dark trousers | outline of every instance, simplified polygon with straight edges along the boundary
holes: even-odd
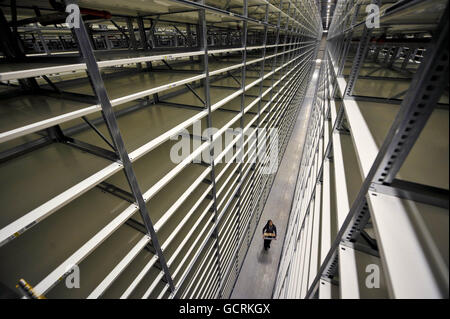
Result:
[[[264,248],[266,249],[270,248],[271,240],[264,240]]]

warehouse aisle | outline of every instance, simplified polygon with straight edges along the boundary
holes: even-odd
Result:
[[[319,74],[320,62],[317,62],[313,76],[301,108],[287,148],[281,163],[253,238],[233,290],[231,297],[233,299],[266,299],[271,298],[283,245],[292,200],[295,188],[296,179],[305,139],[307,131],[307,126]],[[269,251],[265,252],[263,248],[262,230],[268,219],[272,219],[277,228],[278,233],[278,237],[277,241],[273,242]],[[318,55],[318,59],[322,59],[326,41],[324,37],[321,43]]]

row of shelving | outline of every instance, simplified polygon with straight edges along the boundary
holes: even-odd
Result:
[[[45,65],[37,63],[10,63],[1,65],[0,81],[11,81],[31,77],[36,77],[44,75],[57,75],[61,73],[86,70],[86,63],[81,63],[54,65]],[[175,53],[168,53],[158,54],[158,52],[148,54],[140,53],[136,53],[137,57],[128,57],[132,54],[128,52],[124,52],[125,58],[117,58],[117,56],[99,56],[98,64],[99,68],[117,67],[122,66],[133,65],[138,63],[155,62],[164,60],[167,61],[177,61],[184,58],[194,57],[204,55],[205,51],[194,51]],[[286,44],[276,44],[263,46],[250,46],[243,48],[232,48],[208,50],[208,55],[240,52],[245,50],[251,52],[255,50],[259,50],[264,48],[269,49],[277,47],[285,47],[294,46],[300,43],[288,43]],[[222,73],[231,69],[222,68],[224,70],[218,70],[210,75]],[[260,59],[251,63],[255,63],[261,61]],[[239,66],[234,66],[234,68],[239,68]]]
[[[208,111],[199,109],[199,111],[174,108],[164,105],[158,109],[151,110],[159,116],[155,118],[155,126],[163,129],[169,125],[170,129],[166,131],[148,131],[145,125],[137,125],[133,124],[146,110],[119,118],[119,126],[123,125],[126,129],[124,135],[125,142],[134,141],[128,148],[131,161],[134,162],[152,151],[157,152],[163,148],[168,148],[170,143],[161,145],[177,132],[192,125],[206,116]],[[122,168],[120,163],[113,163],[103,167],[98,167],[93,172],[91,168],[83,180],[77,183],[55,197],[47,200],[41,200],[42,205],[27,212],[22,210],[23,217],[12,224],[7,224],[3,227],[1,241],[5,241],[15,233],[20,232],[29,224],[38,222],[98,183],[110,177]],[[227,105],[237,105],[242,89],[237,90],[230,94],[230,90],[218,89],[213,91],[215,98],[211,101],[215,104],[210,108],[214,111]],[[102,146],[100,139],[95,140],[95,135],[91,131],[74,135],[75,138],[86,140],[96,145]],[[263,80],[267,79],[282,67],[280,66],[273,71],[266,73],[262,79],[258,79],[245,86],[246,92]],[[232,121],[223,126],[219,132],[214,136],[214,140],[234,123],[238,121],[241,115],[237,114]],[[184,160],[184,165],[203,151],[207,145],[204,145]],[[168,103],[186,100],[185,96],[191,94],[188,92],[183,95],[179,95],[172,99],[168,99]],[[158,188],[144,192],[144,199],[148,199],[162,186]],[[257,104],[259,98],[255,98],[246,108],[246,112]],[[303,58],[310,51],[305,51],[295,59]],[[181,122],[172,123],[175,114]],[[162,116],[165,121],[161,123],[160,113],[169,113]],[[167,175],[166,181],[170,180],[175,174]],[[108,132],[104,124],[99,130]],[[262,98],[271,91],[265,90]],[[137,144],[132,138],[143,141]],[[146,114],[147,118],[152,119],[152,114]],[[31,170],[30,163],[23,163]],[[183,163],[179,163],[177,171],[181,168]],[[10,165],[19,165],[16,161]],[[5,202],[9,196],[5,193]],[[5,173],[10,169],[4,167]],[[287,66],[295,60],[286,63]],[[99,163],[105,162],[99,159]],[[231,120],[231,115],[227,115]],[[170,118],[170,122],[165,119]]]
[[[388,286],[390,297],[420,297],[435,298],[443,296],[439,289],[445,290],[446,281],[432,270],[436,259],[425,256],[424,245],[438,254],[438,263],[445,264],[448,259],[447,244],[442,240],[448,233],[448,227],[439,227],[440,223],[445,222],[448,208],[426,204],[416,200],[407,200],[395,196],[383,194],[374,191],[370,191],[367,197],[372,220],[377,236],[377,241],[380,253],[384,259],[382,265],[386,268],[385,280],[389,281]],[[448,126],[447,114],[448,110],[436,109],[433,113],[421,135],[406,159],[396,178],[414,183],[422,184],[448,190],[447,164],[449,159],[438,155],[445,153],[448,148],[448,140],[442,139],[440,130]],[[392,124],[400,107],[387,103],[344,100],[343,105],[350,130],[362,177],[367,175],[382,144],[384,137]],[[378,85],[378,94],[382,94],[391,84],[387,81],[382,85]],[[337,80],[341,91],[346,83],[341,79]],[[421,279],[411,280],[414,274],[420,274]],[[424,244],[422,236],[428,237],[428,243]],[[432,164],[425,158],[433,158]],[[377,96],[371,91],[368,96]],[[420,228],[416,228],[415,223],[421,224]]]
[[[318,77],[317,84],[317,90],[315,94],[316,98],[312,102],[311,113],[308,126],[308,131],[302,153],[302,160],[297,181],[297,185],[294,194],[293,204],[282,254],[282,260],[277,277],[277,284],[274,297],[279,297],[283,295],[287,297],[294,297],[299,295],[302,289],[306,289],[304,283],[307,279],[308,271],[301,271],[306,267],[310,266],[306,264],[315,259],[309,258],[309,254],[318,252],[311,250],[313,236],[311,227],[316,228],[317,220],[314,224],[313,214],[317,215],[314,210],[318,204],[315,204],[314,197],[317,181],[319,154],[321,155],[323,151],[323,146],[319,147],[319,138],[321,127],[320,123],[325,121],[323,119],[325,105],[323,97],[324,91],[323,83],[324,79],[323,74],[325,71],[321,64],[320,69],[316,69],[314,77]],[[294,234],[298,234],[300,229],[303,230],[299,238]]]
[[[175,211],[179,212],[178,208],[183,209],[187,204],[181,200],[187,197],[192,198],[192,193],[197,194],[200,190],[195,187],[201,185],[202,195],[199,202],[206,196],[210,189],[205,187],[201,182],[209,174],[209,168],[201,169],[201,166],[194,166],[194,164],[189,164],[173,181],[171,184],[166,186],[172,193],[168,200],[166,192],[159,193],[147,203],[152,210],[151,215],[155,223],[155,230],[160,234],[159,229],[163,230],[165,222],[171,217]],[[94,237],[83,245],[76,253],[71,256],[53,272],[46,278],[42,282],[42,284],[36,286],[36,290],[42,289],[43,293],[56,282],[60,276],[64,274],[68,264],[77,264],[98,245],[116,228],[118,224],[123,223],[127,218],[136,214],[137,208],[133,203],[127,207],[112,221]],[[156,163],[153,161],[148,162],[155,157],[151,156],[140,165],[144,171],[147,167],[155,165],[159,167],[165,162],[170,162],[170,159],[162,158]],[[5,247],[14,250],[21,249],[14,244],[19,241],[22,245],[29,245],[24,239],[25,234],[21,236],[20,240],[14,241]],[[116,178],[108,179],[108,183],[123,186],[126,181],[121,177],[117,176]],[[168,245],[164,238],[170,234],[174,234],[173,231],[167,230],[161,236],[160,240],[163,244],[162,245],[163,250],[166,254],[164,247]],[[43,235],[49,229],[61,229],[64,225],[58,226],[53,224],[46,227],[41,226],[38,228],[42,229]],[[167,209],[164,215],[158,218],[158,215],[164,213],[164,201],[168,203],[173,202],[172,206],[165,208]],[[89,197],[85,199],[89,202],[103,202],[100,197],[96,199]],[[137,248],[143,245],[145,237],[147,241],[150,240],[143,235],[143,240],[136,243]],[[138,176],[145,176],[140,173],[139,166],[134,166]],[[158,152],[164,154],[169,153],[159,148]],[[77,216],[73,216],[74,219],[82,220],[77,212]],[[173,145],[173,142],[167,145],[163,145],[166,149]],[[145,180],[140,179],[141,185],[146,186]],[[129,260],[131,256],[128,255],[124,257],[125,262]],[[156,257],[149,261],[153,265],[156,261]],[[100,194],[101,192],[94,188],[94,194]],[[219,177],[218,181],[225,179],[226,175]],[[65,213],[63,221],[69,221]],[[124,267],[124,263],[119,263],[117,267]],[[34,234],[29,236],[31,241],[34,240]],[[219,160],[226,153],[222,153],[217,159]],[[151,192],[147,192],[143,194],[145,198]],[[171,255],[167,251],[167,256],[170,261]],[[105,207],[104,213],[108,213],[108,207]],[[111,277],[106,277],[105,280],[110,282]],[[222,111],[223,115],[227,116],[229,113]],[[79,206],[79,201],[72,206]],[[69,248],[66,242],[64,249]],[[230,146],[237,142],[238,136],[233,143]],[[184,194],[179,192],[185,188]],[[177,193],[173,189],[181,189]],[[113,271],[111,276],[115,275],[117,272]],[[251,123],[249,123],[246,129],[250,128]],[[200,146],[204,148],[206,143],[204,143]],[[239,117],[231,120],[235,122]],[[61,255],[55,252],[55,256]],[[59,210],[57,215],[62,214]],[[170,222],[177,224],[174,220]],[[198,202],[194,205],[201,205]],[[209,210],[205,208],[205,213]],[[185,161],[184,165],[189,162]],[[84,199],[85,195],[80,198]],[[89,213],[88,208],[86,213]],[[97,215],[100,213],[97,210]],[[77,237],[77,240],[82,239]],[[188,176],[188,172],[191,172]],[[219,192],[223,190],[221,188]],[[134,251],[136,254],[138,251]]]
[[[431,2],[418,1],[389,4],[382,10],[381,21],[390,20],[384,30],[388,39],[411,32],[415,34],[406,42],[389,42],[389,46],[400,48],[395,51],[390,49],[379,50],[376,42],[358,31],[364,24],[349,21],[361,5],[369,4],[362,1],[349,2],[339,1],[330,31],[318,99],[315,104],[300,171],[284,249],[274,297],[281,298],[448,298],[448,135],[442,134],[448,127],[448,88],[441,83],[432,84],[441,90],[427,107],[432,111],[420,128],[420,112],[413,118],[408,117],[420,97],[410,98],[415,94],[431,87],[424,83],[419,85],[418,79],[426,79],[432,71],[428,66],[439,61],[441,39],[448,36],[448,26],[445,22],[446,10],[432,10]],[[374,175],[374,170],[381,170],[380,156],[391,156],[381,175]],[[418,59],[408,54],[417,44],[419,40],[423,55]],[[397,158],[402,159],[391,180],[385,179]],[[418,11],[425,21],[434,20],[434,25],[419,24]],[[395,134],[404,134],[396,147],[391,139]],[[420,42],[424,35],[432,38],[426,43]],[[377,37],[380,30],[365,33]],[[394,25],[401,18],[405,23],[401,26]],[[410,147],[404,155],[400,155],[403,147]],[[402,133],[402,124],[411,125]],[[441,8],[442,2],[434,1],[434,5]]]
[[[0,178],[9,181],[9,187],[2,187],[0,197],[8,211],[0,218],[0,280],[14,292],[18,279],[23,278],[32,285],[35,294],[53,298],[134,298],[223,297],[229,296],[274,176],[273,153],[279,156],[284,152],[299,102],[303,96],[317,47],[315,38],[301,33],[301,25],[290,19],[280,21],[274,44],[267,43],[268,25],[263,26],[264,41],[262,46],[247,46],[241,34],[241,47],[224,49],[209,48],[204,40],[198,43],[200,48],[186,48],[188,52],[127,50],[104,55],[81,42],[84,30],[75,32],[86,62],[66,64],[66,56],[61,63],[46,64],[45,57],[35,56],[32,64],[11,63],[1,66],[0,80],[7,85],[1,99],[7,102],[2,109],[5,115],[0,135]],[[65,278],[73,271],[74,265],[78,266],[81,277],[80,289],[68,289]],[[267,136],[261,136],[255,128],[278,129],[278,142]],[[37,80],[40,90],[27,90],[23,85]],[[202,4],[195,13],[203,24],[202,10],[210,10]],[[207,36],[205,26],[199,25],[196,36]],[[209,164],[206,155],[214,148],[214,164]],[[217,128],[210,137],[201,131],[208,127]],[[238,129],[243,131],[229,139],[227,132]],[[244,18],[240,20],[243,34],[248,31]],[[54,140],[52,133],[64,135],[65,140]],[[114,140],[113,151],[108,150],[109,136]],[[266,165],[273,165],[270,177],[266,176]],[[15,201],[17,194],[27,194],[25,200]],[[120,150],[117,143],[118,135],[123,141],[124,149]],[[249,161],[261,152],[256,163]],[[243,155],[244,163],[233,162]],[[236,237],[233,231],[234,226],[240,228]],[[94,4],[82,0],[80,6]],[[108,115],[108,102],[114,118]],[[102,76],[92,82],[97,72]],[[48,92],[54,85],[58,92]],[[133,188],[133,177],[139,189]],[[93,64],[88,55],[98,61]],[[267,143],[267,151],[260,147]],[[106,96],[100,97],[102,88]]]
[[[207,169],[206,171],[202,173],[202,174],[196,181],[196,183],[200,183],[198,182],[201,181],[207,173]],[[160,223],[158,222],[156,222],[155,227],[156,230],[158,230],[160,226],[159,227]],[[155,208],[153,205],[152,214],[155,210]],[[138,242],[138,245],[142,245],[142,242]],[[174,210],[173,205],[171,208],[172,212]],[[156,200],[155,202],[160,202],[160,200]],[[131,214],[131,211],[129,211],[128,214]],[[70,262],[74,262],[73,261],[72,259],[69,263],[70,265]],[[189,187],[187,190],[188,191],[190,191]],[[57,275],[56,276],[60,275],[60,273]],[[36,287],[38,289],[39,287],[40,286]],[[151,262],[155,262],[154,260]],[[154,216],[153,213],[152,216]],[[166,219],[168,218],[167,216]],[[127,258],[129,257],[128,255]],[[63,268],[62,266],[61,269]],[[184,196],[186,196],[185,194]]]
[[[282,257],[283,262],[278,275],[274,298],[304,298],[315,278],[331,246],[362,183],[362,179],[359,173],[357,160],[350,136],[337,130],[338,117],[337,115],[342,104],[327,99],[329,92],[327,76],[324,75],[321,81],[312,117],[304,153],[293,205],[290,225]],[[383,277],[382,267],[378,257],[358,249],[350,245],[341,245],[339,252],[339,272],[329,281],[323,276],[318,289],[318,298],[382,298],[387,296],[386,285],[382,281],[380,289],[371,290],[366,288],[366,265],[373,264],[379,266]],[[329,70],[321,70],[325,75]]]
[[[248,163],[244,169],[244,182],[242,182],[241,201],[244,213],[240,215],[241,220],[240,225],[248,225],[244,232],[240,229],[240,234],[237,239],[233,234],[233,230],[236,226],[237,212],[237,200],[235,199],[229,202],[231,206],[219,216],[225,221],[220,229],[220,234],[227,234],[226,237],[219,242],[220,247],[225,246],[220,250],[225,253],[223,258],[227,261],[233,260],[233,257],[237,252],[240,246],[239,254],[241,261],[249,244],[250,236],[253,232],[254,227],[249,225],[255,225],[263,204],[259,204],[258,208],[254,208],[255,203],[260,202],[263,197],[263,190],[271,183],[267,183],[268,179],[260,172],[267,165],[268,159],[271,153],[268,151],[266,158],[254,168]],[[235,279],[238,273],[236,268],[239,264],[223,262],[229,265],[225,272],[226,276],[218,285],[226,285],[224,296],[229,295]],[[282,110],[271,116],[272,117],[278,116],[278,121],[283,119],[287,122],[292,121],[292,116],[282,117]],[[273,151],[273,147],[285,147],[287,133],[279,135],[284,139],[282,145],[275,144],[271,143],[269,150]],[[288,97],[285,108],[289,106],[290,110],[295,110],[295,104],[289,103]],[[255,182],[251,185],[250,173],[254,176],[258,176]],[[236,187],[229,198],[233,198],[239,187]],[[289,98],[293,98],[294,90]],[[208,297],[218,297],[214,294]],[[205,297],[205,295],[199,295],[196,297]],[[205,256],[204,263],[208,260]],[[229,251],[230,246],[234,249]],[[208,274],[203,275],[208,278]],[[271,163],[273,165],[278,163]]]
[[[3,109],[5,119],[3,125],[7,130],[0,132],[0,142],[5,142],[59,124],[97,112],[102,109],[99,104],[91,105],[63,98],[48,97],[39,95],[30,97],[25,95],[20,99],[14,96],[5,101]],[[189,65],[189,69],[181,73],[171,73],[163,72],[144,74],[137,74],[133,72],[124,77],[119,78],[115,77],[105,78],[105,83],[107,90],[111,97],[111,105],[116,108],[121,105],[141,99],[154,94],[162,94],[177,87],[199,81],[205,78],[205,74],[196,74],[196,65]],[[235,61],[220,63],[213,61],[210,65],[210,76],[220,75],[243,67],[244,63]],[[63,89],[68,92],[79,94],[90,94],[89,84],[87,80],[73,85],[64,85]],[[292,43],[287,45],[288,49],[266,56],[265,59],[275,58],[300,49],[300,43]],[[31,108],[30,101],[38,98],[43,106],[39,113],[30,118],[29,113],[25,110]],[[255,58],[245,62],[247,66],[262,62],[263,58]],[[46,74],[29,74],[25,72],[21,77],[37,76]],[[43,67],[41,70],[49,74],[54,73]],[[166,60],[168,56],[156,56],[160,60]],[[182,54],[184,58],[189,57],[191,53]],[[17,110],[23,110],[17,116]],[[313,42],[304,46],[312,46]],[[128,63],[142,63],[136,61]],[[188,73],[190,68],[193,73]],[[267,78],[273,73],[268,73]],[[231,50],[220,50],[227,52]]]
[[[125,4],[118,3],[112,4],[88,0],[78,2],[82,11],[89,8],[90,13],[97,14],[101,17],[109,16],[105,20],[89,22],[91,26],[90,31],[96,39],[93,43],[97,50],[96,44],[102,43],[102,48],[96,51],[98,60],[109,59],[115,55],[124,57],[119,63],[126,62],[126,56],[131,57],[130,61],[152,62],[152,57],[145,57],[146,54],[130,54],[129,47],[144,49],[149,46],[156,49],[156,42],[166,42],[173,38],[177,38],[175,45],[180,51],[193,51],[194,44],[199,41],[199,35],[194,36],[196,26],[200,22],[198,12],[194,9],[205,9],[205,18],[211,25],[216,35],[210,33],[211,45],[214,46],[214,40],[221,42],[221,35],[226,34],[227,27],[232,33],[241,21],[247,21],[249,29],[259,31],[266,27],[273,31],[302,33],[306,37],[314,38],[319,29],[317,21],[312,22],[310,18],[317,15],[317,7],[309,2],[302,3],[287,1],[247,1],[246,4],[250,9],[245,17],[244,10],[245,4],[241,1],[230,1],[224,6],[218,1],[207,1],[202,3],[184,0],[174,0],[163,4],[158,1],[151,0],[144,2]],[[18,24],[17,29],[24,34],[23,40],[32,41],[31,47],[35,47],[38,52],[45,49],[45,53],[35,53],[27,54],[28,57],[63,56],[76,60],[76,43],[70,43],[71,31],[61,18],[55,20],[55,24],[48,24],[44,18],[49,11],[57,12],[54,16],[63,14],[64,7],[56,4],[52,5],[42,2],[37,5],[27,0],[21,0],[17,3],[18,11]],[[57,71],[65,71],[73,68],[84,69],[83,63],[67,63],[74,65],[62,66],[54,63],[53,59],[43,59],[47,67],[53,67]],[[48,48],[56,42],[60,42],[58,46],[66,50],[62,52],[54,52]],[[12,17],[14,13],[12,7],[4,6],[5,14]],[[159,43],[158,51],[171,51],[169,46]],[[13,64],[5,70],[14,71],[24,67],[20,65]],[[36,10],[42,12],[42,18],[33,16]],[[24,24],[27,20],[34,23],[32,27],[28,27]],[[123,45],[115,49],[112,42],[118,42]],[[104,66],[110,65],[110,61],[100,61]],[[4,80],[17,74],[5,74]],[[136,18],[130,13],[134,11],[140,13]],[[167,55],[175,57],[179,55],[173,52]],[[49,45],[45,40],[45,36],[50,38]],[[162,39],[156,41],[155,36]],[[40,21],[46,25],[40,26]],[[192,54],[202,54],[200,51]]]
[[[199,203],[207,194],[211,187],[206,188],[201,182],[209,172],[208,168],[202,171],[199,167],[194,166],[190,164],[188,169],[183,170],[183,173],[180,173],[180,178],[178,178],[172,183],[183,189],[182,186],[186,187],[186,191],[181,195],[180,199],[171,206],[166,212],[166,214],[158,219],[156,216],[158,211],[158,206],[161,206],[163,198],[168,196],[164,194],[149,201],[149,204],[152,209],[152,216],[156,222],[155,228],[158,231],[162,226],[164,231],[164,221],[170,218],[170,215],[179,207],[184,208],[185,204],[181,207],[182,199],[188,196],[192,196],[190,192],[198,193],[201,191],[195,187],[202,184],[201,190],[203,195],[201,196],[199,201],[194,205],[200,205]],[[55,271],[51,277],[44,280],[45,284],[44,288],[39,285],[35,289],[45,289],[45,285],[50,288],[55,280],[50,278],[58,278],[64,273],[65,266],[73,263],[77,264],[83,258],[85,254],[88,254],[90,249],[93,248],[99,244],[99,240],[104,236],[108,234],[107,232],[103,232],[105,235],[99,236],[88,242],[80,249],[78,254],[76,253],[57,269]],[[109,286],[110,282],[114,277],[110,277],[119,274],[122,267],[126,266],[127,261],[131,261],[133,255],[126,255],[122,261],[117,266],[118,268],[114,269],[109,275],[105,277],[105,281],[109,283],[108,285],[103,284],[103,281],[94,292],[92,296],[95,296],[102,288]],[[131,249],[130,254],[137,254],[139,251],[138,247],[140,247],[150,240],[148,237],[143,235],[141,241],[136,242],[136,250]],[[131,205],[120,214],[125,214],[125,217],[119,220],[123,221],[126,217],[134,215],[136,210],[135,205]],[[163,239],[170,234],[176,234],[172,231],[166,231],[161,234],[162,247],[164,252],[166,252],[165,248],[169,242]],[[192,185],[188,187],[192,180],[192,178],[186,178],[190,175],[185,175],[191,170],[195,179]],[[156,258],[154,258],[149,261],[150,265],[156,263]],[[115,227],[116,221],[115,219],[114,221],[110,223],[112,227]],[[55,225],[48,226],[53,229],[56,228],[62,228]],[[171,256],[170,251],[167,252],[169,260],[169,266]],[[176,192],[172,192],[175,194],[171,196],[176,198],[179,196]],[[121,185],[114,180],[110,180],[109,182]],[[21,243],[25,245],[28,244],[21,238]],[[173,189],[175,185],[168,185],[169,189]],[[9,246],[15,250],[19,247]],[[144,166],[148,166],[150,164],[145,162]],[[97,203],[100,199],[92,201]],[[177,223],[178,227],[183,223]],[[45,233],[47,229],[43,229],[43,233]],[[100,191],[95,190],[96,193],[100,193]],[[75,218],[79,218],[80,216],[74,216]],[[66,250],[68,245],[64,245]],[[186,182],[179,183],[184,180]],[[208,212],[207,208],[204,212]],[[67,215],[64,220],[67,220]],[[247,126],[248,129],[251,126]],[[138,175],[139,177],[139,170]]]

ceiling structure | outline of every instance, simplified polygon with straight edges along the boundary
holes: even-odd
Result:
[[[317,4],[321,15],[322,23],[324,31],[328,30],[329,27],[331,23],[337,0],[317,0]]]

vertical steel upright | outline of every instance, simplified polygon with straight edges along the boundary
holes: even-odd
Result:
[[[200,41],[200,47],[203,52],[204,50],[203,61],[203,72],[205,73],[205,77],[203,83],[205,98],[205,107],[208,111],[207,120],[207,127],[209,135],[208,137],[210,162],[211,171],[210,175],[212,186],[212,193],[213,203],[212,208],[214,216],[213,220],[214,222],[214,230],[213,235],[215,242],[215,253],[217,268],[217,276],[219,284],[219,287],[222,280],[222,269],[219,243],[218,222],[217,197],[216,190],[215,165],[215,159],[212,129],[212,117],[210,93],[209,59],[208,52],[208,41],[205,9],[200,8],[198,13],[199,23],[199,34],[196,35]],[[222,290],[219,288],[219,298],[222,298]],[[199,4],[204,4],[204,0],[200,0]]]
[[[168,267],[147,209],[146,204],[135,175],[133,168],[117,123],[117,121],[110,101],[96,60],[93,51],[85,25],[80,14],[79,19],[80,19],[79,28],[73,28],[75,33],[80,52],[86,64],[90,82],[97,98],[102,108],[102,115],[110,133],[115,149],[115,151],[122,164],[126,178],[135,200],[145,227],[153,247],[157,253],[159,262],[164,272],[166,280],[172,293],[175,289]],[[66,4],[72,4],[77,2],[74,0],[66,0]]]

